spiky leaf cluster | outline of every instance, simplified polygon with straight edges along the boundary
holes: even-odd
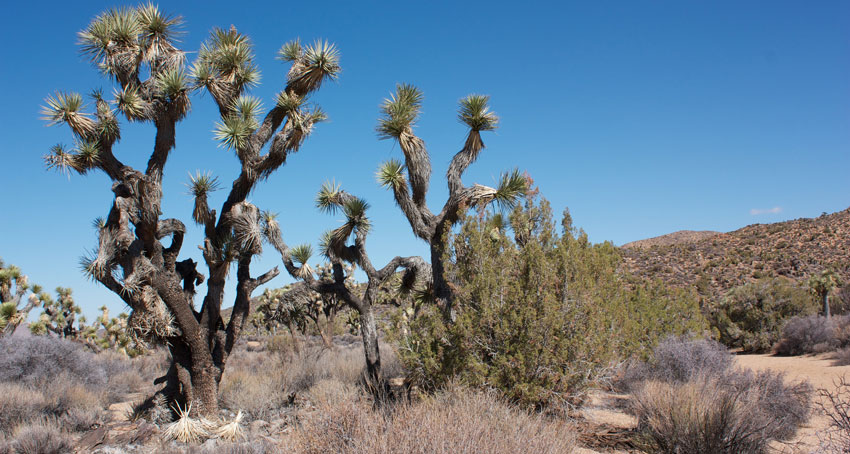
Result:
[[[336,79],[341,71],[339,60],[340,54],[335,45],[325,40],[317,40],[312,44],[303,47],[297,40],[283,46],[279,52],[279,58],[285,61],[291,61],[292,65],[287,76],[288,88],[300,96],[304,96],[318,89],[326,78],[331,79]]]
[[[404,165],[399,161],[395,159],[391,159],[383,163],[377,172],[376,177],[381,186],[385,188],[391,188],[397,190],[406,184],[404,173]]]
[[[379,118],[378,125],[376,129],[380,138],[384,139],[393,138],[398,138],[404,133],[409,133],[414,125],[421,110],[421,105],[423,98],[422,92],[414,86],[409,84],[397,84],[395,93],[391,93],[389,98],[385,100],[381,107],[382,116]]]
[[[470,95],[460,100],[459,105],[458,119],[467,125],[474,131],[487,131],[496,129],[498,125],[499,120],[495,113],[491,111],[488,105],[490,97],[485,95]]]
[[[240,96],[244,90],[258,84],[260,79],[260,72],[254,61],[253,46],[248,37],[240,33],[233,27],[228,30],[217,28],[213,29],[207,41],[203,43],[198,54],[198,59],[191,70],[191,74],[198,86],[205,87],[216,99],[222,105],[227,105]]]

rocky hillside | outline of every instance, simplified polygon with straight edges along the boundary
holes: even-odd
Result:
[[[754,224],[729,233],[699,232],[680,232],[651,239],[638,241],[623,246],[626,268],[633,273],[647,277],[658,278],[675,285],[683,286],[694,285],[703,296],[717,298],[731,288],[763,277],[784,276],[798,280],[806,279],[812,274],[831,267],[839,272],[845,283],[850,281],[850,207],[846,210],[810,219],[806,218],[771,224]]]
[[[699,231],[683,230],[660,236],[636,241],[624,244],[620,247],[627,249],[644,248],[649,248],[655,246],[666,246],[694,242],[721,234],[721,232],[711,231]]]

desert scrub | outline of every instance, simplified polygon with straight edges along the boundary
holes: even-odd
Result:
[[[0,441],[0,453],[7,454],[65,454],[73,451],[73,444],[71,439],[68,434],[62,432],[53,425],[45,422],[40,422],[33,424],[20,427],[16,430],[13,437],[9,439]]]
[[[711,312],[710,321],[721,342],[729,347],[740,348],[746,352],[768,352],[780,338],[783,326],[793,317],[816,314],[819,307],[813,296],[803,287],[787,278],[778,277],[770,279],[763,279],[731,289]]]
[[[396,405],[389,414],[375,409],[366,399],[358,399],[352,392],[329,383],[321,383],[325,397],[316,399],[316,410],[285,442],[287,451],[299,454],[339,453],[344,454],[388,454],[445,452],[494,454],[526,452],[549,454],[573,452],[575,436],[566,421],[546,418],[538,414],[529,414],[504,402],[492,393],[477,392],[455,387],[418,402]]]
[[[498,389],[507,400],[525,407],[557,409],[580,401],[587,386],[610,373],[610,366],[634,355],[646,355],[659,339],[667,335],[706,329],[693,294],[667,288],[660,283],[639,281],[618,272],[622,257],[611,243],[591,244],[585,233],[573,228],[567,214],[562,222],[563,234],[557,234],[548,203],[531,197],[523,207],[515,209],[508,220],[498,215],[464,218],[459,232],[451,238],[449,255],[444,262],[456,288],[456,320],[448,323],[438,311],[427,305],[405,326],[397,330],[400,354],[411,378],[426,389],[438,389],[454,379],[473,387]]]
[[[245,411],[247,420],[263,419],[270,420],[292,405],[295,398],[323,380],[332,380],[352,386],[360,384],[364,369],[362,345],[358,343],[330,349],[324,348],[320,342],[302,346],[299,352],[292,352],[284,356],[268,351],[249,351],[242,349],[235,350],[231,360],[232,369],[223,377],[220,390],[222,406],[235,411]],[[400,374],[401,367],[392,347],[382,343],[380,347],[385,370],[390,377]]]
[[[658,344],[646,361],[632,360],[625,367],[621,377],[617,381],[617,387],[623,390],[635,389],[648,381],[657,381],[669,383],[683,383],[701,375],[715,376],[724,375],[732,368],[734,362],[733,355],[721,344],[710,339],[692,339],[687,336],[669,336]]]
[[[50,421],[69,431],[81,431],[103,422],[103,408],[110,403],[120,399],[128,392],[141,385],[142,379],[131,367],[129,361],[115,356],[97,356],[78,343],[50,337],[15,336],[0,339],[0,347],[5,353],[0,359],[0,432],[9,433],[17,426],[43,420]]]
[[[771,440],[786,440],[792,437],[799,426],[807,421],[810,415],[812,388],[806,383],[785,383],[783,374],[770,371],[754,372],[750,370],[733,368],[731,355],[711,341],[668,338],[658,346],[651,357],[642,365],[631,365],[625,374],[624,384],[633,394],[632,410],[638,418],[640,432],[649,452],[670,453],[764,453]]]
[[[789,320],[783,329],[781,338],[775,347],[775,352],[780,355],[786,355],[790,356],[813,353],[821,353],[829,351],[846,349],[850,344],[850,315],[833,316],[829,318],[818,315],[811,315],[804,317],[795,317]]]

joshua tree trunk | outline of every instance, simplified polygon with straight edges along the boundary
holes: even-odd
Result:
[[[242,94],[259,80],[250,40],[235,29],[213,29],[190,73],[184,65],[185,56],[172,39],[181,19],[164,16],[152,4],[133,9],[112,10],[99,16],[79,35],[83,50],[97,67],[117,83],[115,105],[128,121],[149,123],[155,127],[154,148],[144,172],[123,164],[112,152],[121,132],[116,113],[100,91],[94,93],[95,113],[83,112],[82,95],[60,93],[48,98],[43,113],[50,124],[68,124],[75,137],[77,149],[69,151],[57,145],[45,159],[48,167],[81,173],[101,169],[113,182],[114,203],[106,219],[98,223],[99,249],[84,265],[88,274],[115,293],[133,309],[127,326],[139,341],[169,341],[172,363],[168,373],[156,382],[166,384],[161,393],[172,400],[208,416],[218,411],[218,386],[230,354],[249,315],[251,292],[279,274],[277,267],[255,278],[250,275],[251,258],[262,252],[259,209],[246,201],[247,194],[285,162],[288,154],[299,150],[315,124],[326,118],[320,109],[305,110],[306,97],[339,72],[337,50],[325,41],[304,48],[297,41],[284,46],[280,56],[291,63],[286,86],[262,120],[259,100]],[[177,219],[161,219],[162,181],[167,158],[176,145],[176,124],[189,113],[191,90],[206,88],[218,108],[222,120],[216,128],[216,137],[236,154],[242,168],[218,214],[209,208],[206,195],[218,187],[217,179],[199,172],[189,184],[196,199],[192,217],[204,230],[203,255],[210,277],[200,313],[194,309],[195,287],[205,280],[192,259],[177,262],[186,229]],[[237,262],[237,289],[230,321],[225,324],[221,314],[227,270]],[[160,242],[169,236],[172,243],[167,247]]]
[[[824,293],[822,297],[822,301],[824,310],[825,317],[830,320],[831,316],[831,315],[829,303],[829,295],[828,293]]]
[[[450,323],[455,320],[454,295],[448,282],[443,263],[447,238],[445,234],[459,221],[460,217],[471,207],[482,209],[493,202],[510,208],[527,190],[527,179],[515,171],[503,174],[496,189],[478,184],[469,187],[464,185],[461,177],[466,170],[477,158],[484,147],[480,132],[497,129],[498,117],[488,108],[489,96],[471,95],[460,101],[459,117],[469,128],[464,146],[452,159],[446,174],[449,196],[440,212],[435,215],[427,206],[426,199],[431,173],[430,158],[425,146],[425,142],[414,134],[413,127],[418,118],[423,95],[417,88],[410,85],[398,85],[396,93],[384,102],[377,130],[382,139],[395,139],[404,156],[404,165],[394,159],[384,163],[378,171],[379,183],[393,191],[395,201],[409,222],[414,234],[430,245],[434,301],[442,311],[444,319]]]
[[[371,387],[381,386],[383,382],[381,368],[380,352],[379,347],[377,326],[371,305],[366,305],[359,310],[361,334],[364,348],[366,364],[366,374],[367,380]]]

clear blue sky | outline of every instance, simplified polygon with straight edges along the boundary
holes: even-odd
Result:
[[[502,128],[485,136],[486,149],[464,180],[491,185],[501,170],[516,167],[528,171],[558,213],[565,205],[594,241],[610,240],[617,244],[683,229],[731,230],[756,222],[766,223],[846,209],[850,198],[850,1],[637,1],[567,2],[159,2],[161,9],[186,19],[183,49],[196,51],[211,27],[235,27],[252,37],[264,80],[254,93],[271,106],[274,94],[282,88],[287,67],[273,58],[280,45],[296,36],[308,41],[321,37],[335,42],[341,50],[343,71],[338,82],[326,85],[314,99],[328,112],[331,122],[320,125],[299,154],[253,193],[254,204],[278,212],[288,243],[316,242],[321,231],[337,226],[340,220],[313,209],[313,196],[324,179],[336,178],[346,189],[371,201],[374,229],[369,241],[373,260],[382,264],[393,255],[425,254],[425,246],[414,238],[388,192],[378,188],[373,175],[380,162],[401,154],[390,141],[379,141],[373,132],[380,102],[399,81],[417,84],[426,95],[418,132],[428,145],[435,171],[429,201],[438,210],[447,195],[443,175],[451,156],[462,146],[465,130],[455,119],[456,100],[469,93],[490,94]],[[67,177],[44,170],[41,158],[54,143],[71,143],[70,132],[60,127],[46,128],[38,113],[45,96],[58,89],[86,93],[95,87],[112,88],[78,53],[75,34],[111,2],[13,2],[6,6],[0,77],[5,107],[0,111],[3,139],[0,175],[5,195],[0,224],[0,257],[23,268],[33,281],[48,287],[71,286],[88,314],[106,302],[116,311],[123,307],[116,297],[82,278],[77,258],[97,243],[90,221],[106,214],[112,199],[109,180],[101,174]],[[164,215],[189,221],[193,203],[184,186],[189,171],[212,170],[228,186],[237,173],[236,159],[211,138],[216,112],[209,96],[195,95],[192,114],[178,126],[177,147],[166,169]],[[152,126],[125,126],[116,152],[126,163],[143,166],[152,148]],[[199,260],[200,232],[194,230],[184,243],[183,254]],[[269,249],[253,268],[258,274],[280,262]],[[225,190],[213,195],[212,204],[220,207]],[[280,276],[271,285],[289,282]]]

